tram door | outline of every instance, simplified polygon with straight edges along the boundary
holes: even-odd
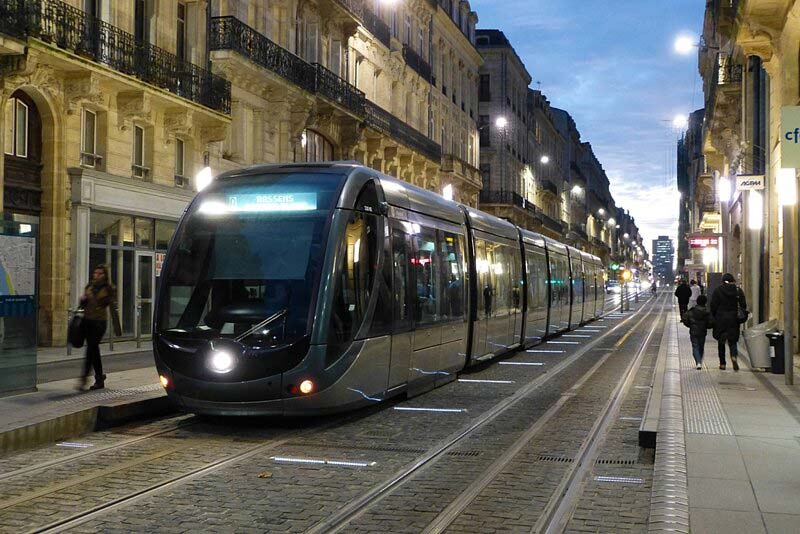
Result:
[[[411,244],[409,235],[398,221],[392,221],[391,226],[392,240],[392,252],[391,256],[393,276],[393,324],[389,381],[389,388],[404,384],[408,381],[413,335],[411,328],[412,324],[413,300],[416,296],[411,284],[410,277]]]
[[[138,337],[147,338],[151,336],[153,327],[153,300],[155,280],[155,269],[154,252],[137,251],[135,265],[135,300],[136,306],[135,323],[135,333]]]

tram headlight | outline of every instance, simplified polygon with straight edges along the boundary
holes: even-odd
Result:
[[[305,380],[300,383],[299,389],[302,394],[307,394],[311,393],[314,389],[314,383],[310,380]]]
[[[229,353],[222,351],[216,351],[212,353],[210,361],[210,366],[213,371],[223,374],[232,370],[234,363],[233,357]]]

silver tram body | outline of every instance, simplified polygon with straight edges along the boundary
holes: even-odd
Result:
[[[225,415],[307,415],[343,411],[405,393],[411,397],[453,380],[462,369],[522,347],[527,347],[598,317],[603,307],[603,267],[599,259],[485,213],[446,200],[437,195],[354,163],[254,167],[221,175],[192,201],[173,238],[160,280],[154,334],[155,360],[170,397],[189,412]]]

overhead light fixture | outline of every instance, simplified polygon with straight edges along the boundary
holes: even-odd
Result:
[[[507,125],[507,120],[505,117],[501,116],[496,119],[496,126],[501,129],[505,128]]]
[[[545,164],[549,163],[550,159],[549,156],[545,155],[543,155],[540,159],[541,163]]]
[[[674,44],[674,49],[677,53],[682,55],[686,55],[690,54],[697,45],[694,38],[690,36],[685,35],[676,37]]]

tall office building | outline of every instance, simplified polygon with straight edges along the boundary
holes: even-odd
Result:
[[[653,267],[655,276],[662,281],[671,281],[673,274],[673,266],[675,249],[672,240],[667,236],[659,236],[657,240],[653,240]]]

